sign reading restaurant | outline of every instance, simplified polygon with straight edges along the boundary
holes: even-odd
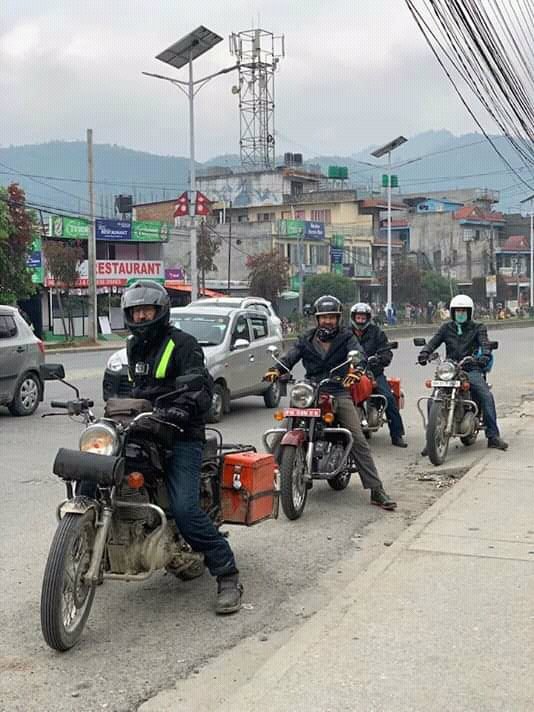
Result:
[[[125,286],[131,281],[135,279],[152,279],[163,281],[165,277],[163,262],[159,261],[148,261],[97,260],[95,269],[97,286]],[[78,269],[79,279],[76,281],[75,288],[83,288],[88,286],[88,261],[83,261]],[[45,280],[45,287],[56,287],[55,281],[50,275]]]

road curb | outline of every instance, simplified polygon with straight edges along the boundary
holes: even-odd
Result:
[[[125,347],[125,341],[118,341],[114,343],[110,342],[99,346],[75,347],[71,347],[45,348],[45,354],[62,354],[66,353],[71,354],[86,353],[104,351],[102,352],[111,351],[115,351]]]

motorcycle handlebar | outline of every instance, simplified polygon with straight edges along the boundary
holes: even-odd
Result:
[[[52,408],[59,408],[68,409],[69,405],[68,402],[57,401],[53,400],[50,404]]]

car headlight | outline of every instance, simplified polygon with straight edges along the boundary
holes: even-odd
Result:
[[[449,361],[445,361],[437,366],[436,371],[436,376],[438,379],[446,381],[454,379],[457,369],[454,363]]]
[[[292,388],[290,394],[290,401],[292,406],[300,408],[306,408],[312,405],[314,398],[314,390],[311,385],[304,383],[299,383]]]
[[[103,423],[99,423],[86,428],[80,437],[79,446],[80,451],[85,452],[104,455],[114,455],[118,452],[120,445],[119,437],[114,427]]]
[[[117,372],[121,371],[124,365],[120,355],[118,354],[113,354],[109,359],[107,365],[107,369],[113,372]]]

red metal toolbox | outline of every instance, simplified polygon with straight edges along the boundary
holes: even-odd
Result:
[[[388,377],[387,380],[390,387],[394,395],[399,409],[404,408],[404,394],[401,388],[401,379],[396,377]]]
[[[278,518],[278,508],[277,466],[273,456],[267,453],[258,453],[250,451],[235,453],[229,453],[224,456],[221,496],[223,521],[229,523],[251,525],[269,518]]]

